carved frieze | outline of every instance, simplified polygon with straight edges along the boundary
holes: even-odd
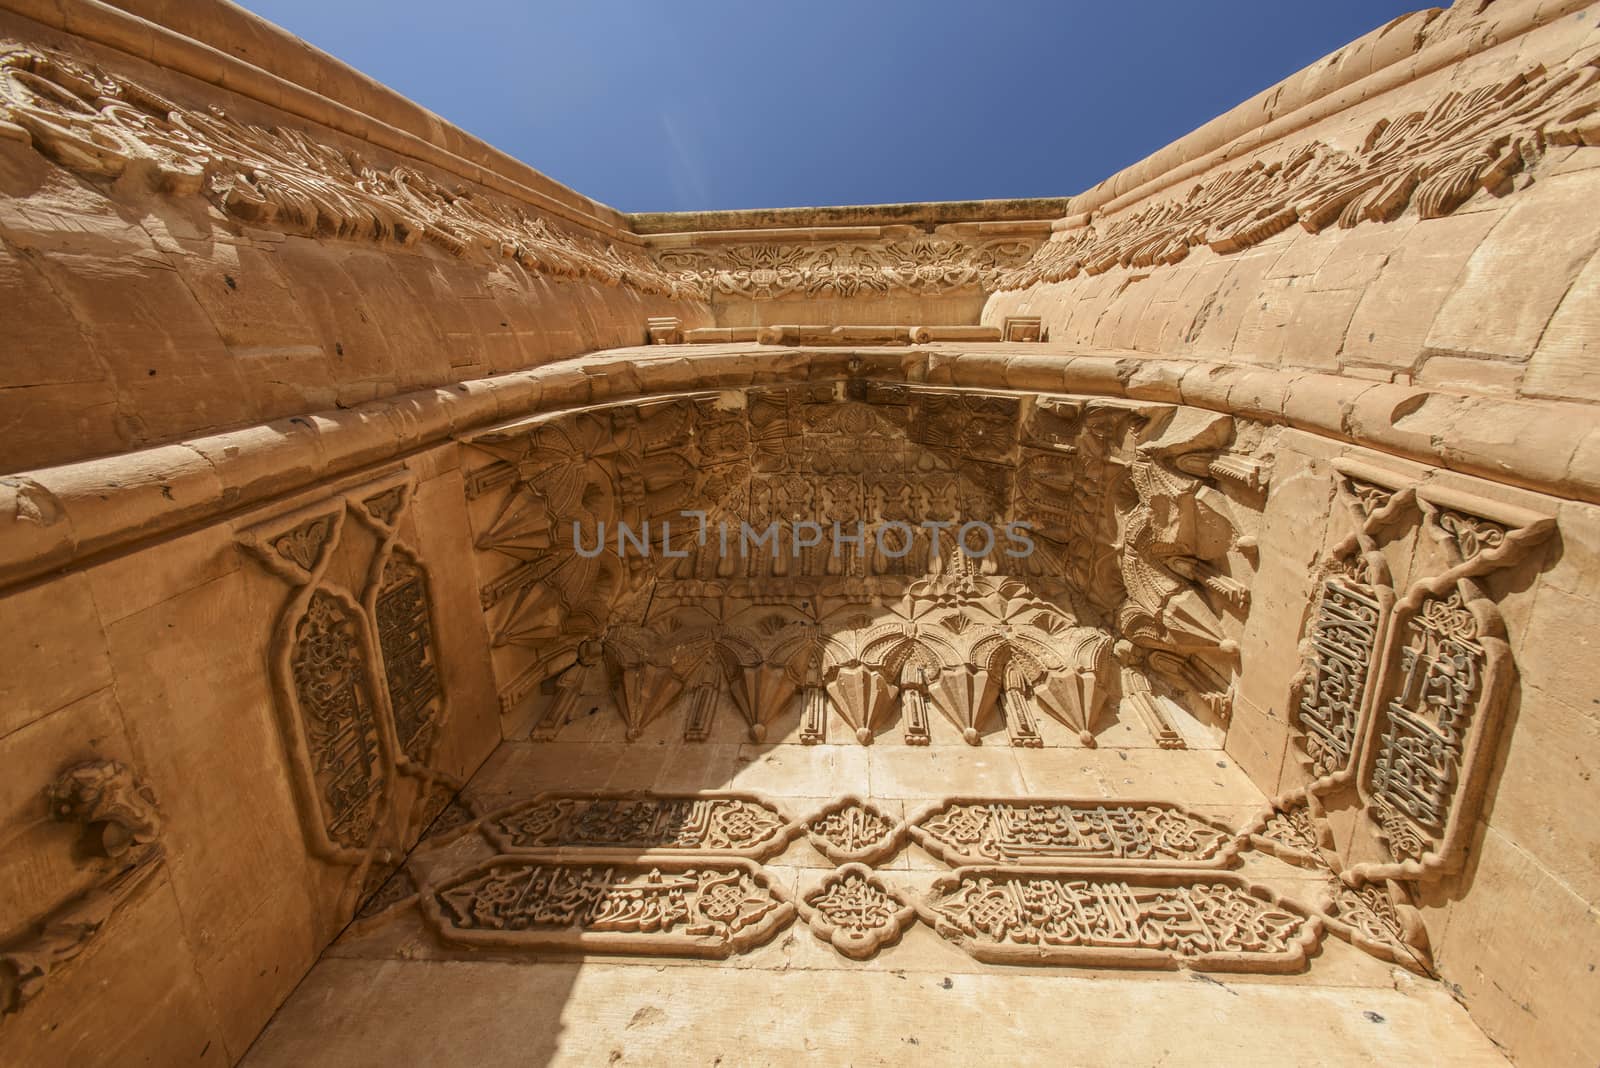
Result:
[[[885,884],[869,867],[851,862],[828,874],[817,888],[797,899],[797,909],[817,938],[830,943],[843,956],[861,960],[870,958],[883,948],[897,942],[904,931],[916,918],[915,906],[901,892]]]
[[[1110,803],[1094,800],[1044,798],[1008,801],[963,798],[946,802],[910,820],[909,832],[917,843],[933,855],[953,865],[993,864],[1053,866],[1086,862],[1097,866],[1148,865],[1159,867],[1228,867],[1237,851],[1236,835],[1225,825],[1200,817],[1177,805],[1163,802]]]
[[[654,254],[655,262],[683,289],[705,299],[732,297],[760,301],[793,298],[857,297],[895,293],[934,294],[963,290],[993,291],[1003,271],[1023,265],[1038,246],[1038,241],[1022,238],[978,240],[932,235],[874,243],[771,243],[659,249]]]

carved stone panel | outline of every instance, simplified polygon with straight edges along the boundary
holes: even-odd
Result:
[[[1299,972],[1319,942],[1322,923],[1299,908],[1235,876],[1217,873],[1071,871],[1049,872],[1012,868],[963,868],[936,881],[929,895],[918,903],[918,915],[938,933],[982,962],[1060,964],[1084,967],[1186,967],[1204,971]]]
[[[316,799],[323,828],[333,842],[356,850],[370,845],[388,784],[377,710],[366,659],[364,637],[359,610],[327,590],[314,591],[303,616],[295,623],[289,661],[316,791]]]
[[[624,850],[679,852],[762,859],[781,851],[800,828],[770,803],[747,794],[663,795],[616,794],[554,794],[541,796],[485,818],[481,828],[502,852],[557,850]]]
[[[647,857],[588,862],[571,862],[500,856],[422,891],[419,904],[433,929],[447,941],[484,948],[613,952],[719,958],[763,944],[792,920],[795,906],[749,861],[734,859]]]
[[[870,802],[850,795],[829,805],[806,823],[806,833],[811,844],[831,860],[840,863],[874,864],[883,861],[900,849],[907,834],[906,825],[891,818]]]
[[[881,949],[898,941],[902,933],[916,918],[916,908],[903,894],[885,884],[866,866],[854,863],[845,865],[828,874],[819,887],[799,899],[797,906],[800,914],[817,937],[832,944],[839,953],[854,959],[869,959]]]
[[[280,615],[271,666],[290,771],[296,782],[308,844],[317,856],[363,867],[408,847],[437,812],[428,806],[442,784],[446,796],[461,784],[432,765],[434,749],[449,712],[440,673],[428,575],[419,555],[402,540],[401,525],[413,498],[411,476],[399,470],[300,509],[253,523],[239,531],[239,541],[291,588]],[[415,791],[399,787],[404,776],[417,780]]]
[[[413,761],[425,764],[436,739],[442,714],[443,692],[434,655],[432,622],[426,578],[414,557],[407,550],[395,549],[385,564],[374,607],[377,635],[384,662],[385,678],[400,750]]]

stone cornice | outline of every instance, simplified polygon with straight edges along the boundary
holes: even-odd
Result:
[[[1319,374],[1078,351],[1041,344],[998,344],[816,349],[742,345],[617,349],[513,374],[410,393],[346,410],[322,412],[122,455],[0,478],[0,584],[21,582],[222,517],[279,496],[406,457],[461,433],[518,416],[594,403],[712,388],[859,377],[977,389],[1079,394],[1194,406],[1296,428],[1331,439],[1562,497],[1600,504],[1600,435],[1590,406],[1474,397]]]

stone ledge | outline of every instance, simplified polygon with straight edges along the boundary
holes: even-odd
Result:
[[[0,583],[12,585],[154,536],[164,535],[294,490],[436,445],[459,433],[534,412],[701,389],[856,377],[980,389],[1086,394],[1194,406],[1293,427],[1320,436],[1558,496],[1600,504],[1600,431],[1588,406],[1536,401],[1503,401],[1319,374],[1239,368],[1208,363],[1078,351],[1034,342],[815,348],[728,344],[615,349],[526,371],[409,393],[343,410],[314,413],[146,450],[0,477],[0,516],[10,520],[0,537]]]

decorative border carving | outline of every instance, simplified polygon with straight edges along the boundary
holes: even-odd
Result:
[[[653,257],[662,270],[668,272],[682,288],[700,298],[732,297],[757,301],[802,298],[854,297],[897,292],[932,295],[962,290],[993,291],[1005,270],[1022,266],[1039,246],[1036,240],[1017,237],[976,241],[944,236],[925,236],[879,243],[769,243],[706,247],[657,249]]]

